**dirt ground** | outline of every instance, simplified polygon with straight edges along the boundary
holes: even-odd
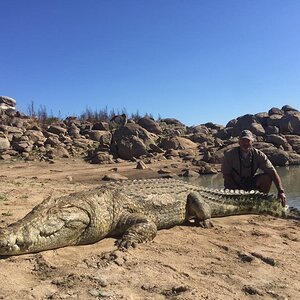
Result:
[[[168,230],[161,230],[153,241],[139,246],[126,252],[116,251],[113,238],[105,239],[92,245],[68,247],[35,254],[23,255],[0,259],[0,299],[161,299],[300,299],[300,240],[299,221],[277,219],[272,217],[248,215],[213,219],[214,227],[209,229],[194,227],[178,226]],[[0,227],[3,228],[21,218],[43,199],[50,195],[58,196],[95,187],[104,174],[117,173],[132,178],[154,177],[161,168],[175,172],[182,167],[174,162],[162,161],[145,170],[137,170],[134,163],[123,163],[115,165],[91,165],[79,160],[68,159],[51,164],[44,162],[0,162]]]

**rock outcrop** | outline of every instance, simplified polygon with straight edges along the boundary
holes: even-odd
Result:
[[[5,96],[0,96],[0,112],[2,111],[11,110],[15,110],[16,108],[16,100],[12,98]]]
[[[0,158],[5,159],[23,158],[29,160],[38,159],[52,162],[57,158],[82,157],[91,163],[102,164],[115,164],[122,160],[151,162],[164,159],[181,160],[192,168],[184,171],[185,176],[193,176],[195,171],[199,174],[214,173],[218,170],[225,151],[237,145],[240,130],[250,129],[256,137],[255,147],[264,151],[273,163],[278,166],[294,165],[300,163],[300,111],[288,105],[278,108],[273,107],[267,112],[261,112],[254,115],[248,114],[229,121],[225,126],[212,123],[207,123],[189,127],[175,119],[169,118],[157,120],[147,117],[133,120],[124,115],[116,116],[109,120],[92,122],[71,116],[63,120],[55,119],[49,124],[41,123],[38,119],[29,117],[15,110],[16,100],[0,95]]]

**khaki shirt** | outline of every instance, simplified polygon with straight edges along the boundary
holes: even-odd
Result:
[[[253,177],[256,173],[258,169],[262,170],[265,173],[270,174],[274,169],[274,167],[270,161],[264,153],[256,148],[252,148],[249,155],[244,159],[241,153],[240,147],[235,147],[224,154],[221,171],[222,171],[223,175],[231,175],[234,181],[239,185],[242,177]],[[224,183],[226,187],[226,182],[224,182]]]

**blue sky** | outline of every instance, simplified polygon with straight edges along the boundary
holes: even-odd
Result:
[[[248,113],[253,114],[288,104],[300,110],[300,1],[296,0],[155,0],[60,0],[42,1],[0,0],[0,94],[16,98],[18,109],[27,112],[28,106],[33,102],[36,108],[44,106],[56,116],[60,111],[62,116],[79,115],[87,108],[98,111],[107,107],[108,111],[126,109],[128,113],[150,113],[155,117],[173,117],[190,126],[210,122],[226,125],[229,120]]]

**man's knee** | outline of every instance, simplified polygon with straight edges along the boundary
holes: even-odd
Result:
[[[268,193],[270,190],[272,182],[272,179],[270,175],[265,173],[263,174],[258,175],[256,183],[258,190],[262,192]]]
[[[263,174],[262,177],[263,182],[264,182],[271,185],[272,183],[272,179],[270,175],[268,174]]]

